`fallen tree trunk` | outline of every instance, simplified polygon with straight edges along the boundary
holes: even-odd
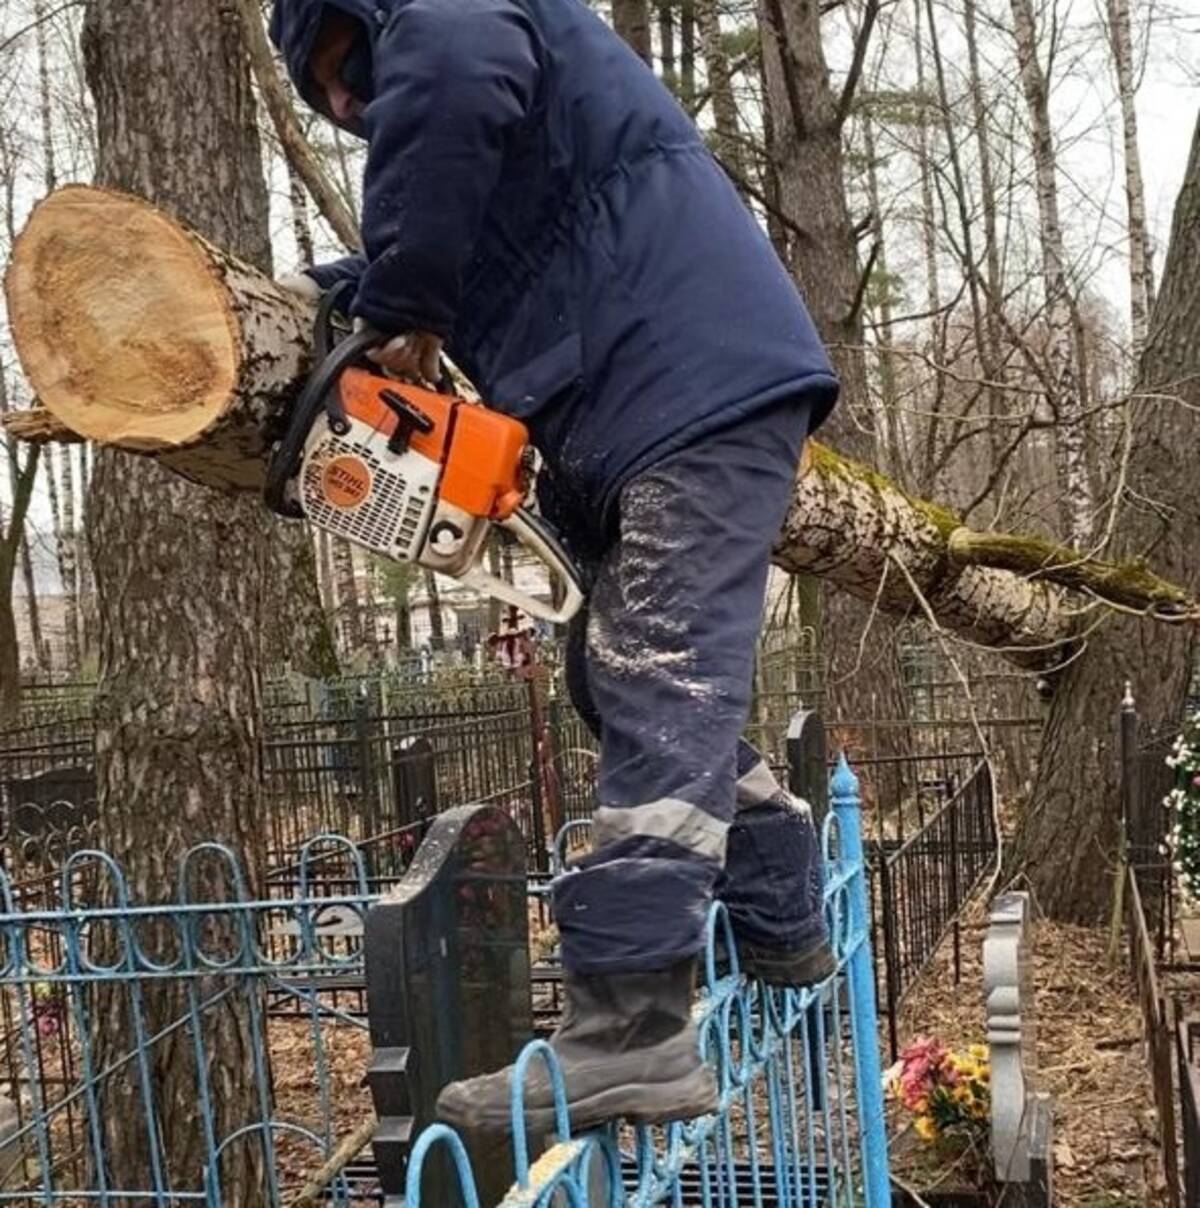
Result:
[[[260,274],[135,197],[74,185],[54,194],[37,207],[15,248],[5,287],[19,356],[42,406],[10,418],[8,430],[29,440],[63,439],[63,431],[152,456],[182,475],[217,488],[259,490],[273,422],[296,395],[310,367],[310,309]],[[810,441],[774,559],[784,570],[818,575],[889,613],[907,613],[918,607],[921,594],[946,630],[1032,666],[1053,665],[1078,632],[1080,607],[1088,595],[1163,620],[1196,619],[1194,600],[1139,565],[1118,566],[1087,558],[1042,539],[973,532],[944,507],[911,497],[884,476]]]

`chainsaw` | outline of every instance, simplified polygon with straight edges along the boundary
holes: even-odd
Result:
[[[269,460],[264,495],[270,509],[288,518],[307,518],[312,524],[388,559],[412,563],[455,578],[534,617],[563,624],[579,610],[583,597],[577,571],[552,531],[524,506],[532,471],[532,452],[526,427],[517,420],[450,393],[447,376],[435,392],[368,370],[364,354],[384,341],[374,329],[347,330],[334,317],[345,290],[327,291],[318,309],[314,345],[317,366],[288,415],[284,431]],[[498,526],[534,555],[562,583],[565,595],[559,607],[543,602],[482,567],[491,526]]]

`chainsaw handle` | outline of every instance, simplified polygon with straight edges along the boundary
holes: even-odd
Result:
[[[463,576],[462,581],[507,604],[517,607],[531,616],[557,624],[565,624],[579,611],[584,599],[583,588],[574,564],[553,533],[526,509],[522,508],[506,519],[495,523],[509,531],[552,572],[562,579],[566,588],[566,597],[558,609],[527,594],[498,576],[494,576],[477,564]]]
[[[287,498],[287,485],[300,469],[307,440],[313,425],[323,409],[345,424],[345,415],[337,394],[338,382],[343,371],[382,340],[380,333],[366,325],[334,345],[332,338],[332,314],[346,290],[336,288],[325,295],[318,309],[314,335],[314,347],[317,364],[291,410],[284,433],[268,462],[263,495],[266,503],[272,511],[289,518],[303,518],[304,514],[298,503]]]

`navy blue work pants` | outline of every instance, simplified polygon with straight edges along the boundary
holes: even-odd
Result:
[[[588,974],[658,969],[699,952],[714,892],[727,903],[739,939],[779,950],[805,949],[824,937],[819,847],[808,810],[782,789],[759,754],[741,737],[749,709],[771,550],[785,515],[807,422],[807,404],[790,399],[679,451],[630,480],[620,494],[613,531],[607,541],[590,540],[597,553],[587,608],[574,621],[569,640],[568,685],[576,708],[600,738],[600,754],[592,852],[554,882],[554,909],[567,970]]]

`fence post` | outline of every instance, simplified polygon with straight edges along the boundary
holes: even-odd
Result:
[[[950,899],[954,911],[953,926],[953,948],[954,984],[959,984],[961,980],[961,928],[960,923],[961,907],[959,877],[960,872],[959,800],[952,798],[949,810],[949,877]]]
[[[842,753],[830,784],[832,805],[837,818],[841,859],[849,873],[848,891],[852,949],[847,969],[851,1000],[851,1023],[856,1072],[856,1095],[858,1106],[866,1208],[889,1208],[891,1201],[887,1141],[873,974],[870,945],[870,917],[865,856],[862,840],[859,783]]]
[[[1110,927],[1109,950],[1110,960],[1115,960],[1120,946],[1124,911],[1123,897],[1132,839],[1130,834],[1136,798],[1138,718],[1130,680],[1126,681],[1120,712],[1120,755],[1121,761],[1120,818],[1118,840],[1118,856],[1114,882]]]
[[[882,925],[883,961],[890,1059],[894,1061],[899,1057],[898,1031],[898,990],[900,975],[895,928],[894,890],[886,851],[879,848],[876,865],[879,882],[880,920]]]

